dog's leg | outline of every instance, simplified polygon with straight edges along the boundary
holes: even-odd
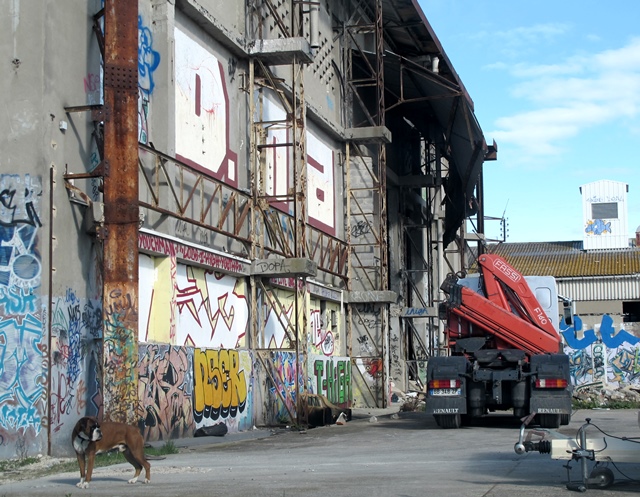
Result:
[[[142,463],[145,469],[145,483],[150,483],[150,464],[145,458],[144,460],[143,458]]]
[[[87,488],[88,484],[85,480],[85,454],[76,452],[77,459],[80,471],[80,481],[75,485],[79,488]]]
[[[133,478],[127,482],[134,485],[137,481],[142,469],[142,466],[135,456],[132,453],[128,447],[124,450],[123,454],[126,459],[135,469],[135,474]]]
[[[91,480],[94,463],[95,457],[95,452],[91,450],[88,454],[87,466],[86,473],[85,482],[85,486],[82,488],[88,488],[89,484]]]

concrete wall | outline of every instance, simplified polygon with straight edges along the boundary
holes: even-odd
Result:
[[[64,108],[103,104],[99,45],[92,30],[92,18],[103,6],[102,0],[23,2],[0,0],[0,51],[6,67],[0,74],[0,221],[0,459],[44,453],[70,455],[69,437],[76,420],[83,415],[103,415],[101,380],[103,361],[102,327],[108,313],[102,310],[101,241],[89,232],[88,213],[100,214],[100,179],[75,179],[65,185],[65,173],[91,173],[100,163],[91,112]],[[380,321],[386,303],[361,304],[357,310],[362,319],[354,333],[360,359],[351,370],[338,277],[324,274],[309,284],[308,314],[311,318],[301,353],[306,369],[298,368],[292,351],[277,350],[288,345],[278,312],[291,312],[291,304],[283,310],[271,310],[261,296],[255,303],[266,344],[253,343],[248,261],[231,254],[240,244],[169,216],[146,211],[140,227],[139,302],[122,302],[125,312],[137,315],[139,326],[137,423],[148,441],[192,435],[198,427],[224,422],[232,432],[283,420],[295,404],[297,383],[342,404],[379,394],[383,363],[371,358],[383,336]],[[249,139],[252,119],[246,86],[248,69],[245,2],[148,0],[139,2],[138,140],[242,191],[250,191]],[[345,239],[342,143],[338,135],[344,121],[340,80],[341,49],[333,39],[333,17],[345,17],[343,1],[321,5],[319,58],[305,70],[307,99],[308,209],[309,223],[326,234]],[[291,162],[287,156],[273,158],[274,189],[292,187]],[[157,178],[162,199],[182,180],[174,171],[168,178]],[[293,302],[293,285],[273,283],[282,302]],[[261,360],[255,350],[261,346],[270,347]],[[151,194],[142,193],[142,201],[151,202]]]
[[[96,388],[91,385],[91,353],[79,346],[98,332],[93,313],[101,307],[96,301],[95,272],[91,269],[95,254],[90,239],[78,239],[78,229],[82,222],[81,211],[68,200],[62,177],[67,167],[72,171],[84,171],[90,166],[90,151],[83,156],[78,155],[78,139],[88,138],[90,128],[84,119],[77,123],[65,112],[65,107],[92,104],[98,97],[92,55],[97,47],[92,41],[91,27],[87,17],[87,9],[97,11],[99,2],[70,1],[62,8],[54,2],[4,2],[0,3],[0,53],[6,64],[1,72],[0,123],[0,181],[1,201],[0,254],[0,457],[8,458],[47,452],[49,443],[68,416],[75,416],[89,405]]]

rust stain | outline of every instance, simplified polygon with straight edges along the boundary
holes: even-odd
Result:
[[[138,15],[138,3],[126,0],[105,0],[105,39],[104,104],[109,118],[104,121],[104,157],[109,166],[108,173],[104,177],[104,249],[103,281],[104,337],[103,402],[105,419],[131,423],[135,421],[137,404],[138,298],[138,133],[137,125],[138,71],[137,65],[138,33],[137,27]]]

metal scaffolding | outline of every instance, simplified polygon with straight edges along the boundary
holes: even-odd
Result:
[[[310,60],[303,51],[283,53],[276,43],[287,44],[289,40],[298,40],[304,48],[303,26],[305,2],[291,0],[288,20],[281,15],[278,7],[268,0],[251,4],[254,11],[250,15],[258,23],[251,28],[257,37],[254,43],[261,48],[268,36],[271,42],[271,50],[256,48],[249,61],[249,79],[248,84],[250,115],[252,120],[250,150],[254,234],[251,247],[251,259],[264,259],[278,254],[287,258],[307,258],[311,256],[307,241],[307,193],[306,110],[304,87],[304,68]],[[301,395],[306,387],[304,379],[307,367],[305,347],[309,317],[308,293],[305,275],[292,274],[290,278],[294,297],[292,310],[282,303],[277,290],[268,277],[252,275],[251,280],[253,345],[256,355],[290,417],[298,425],[306,423],[301,406]],[[274,369],[272,354],[275,350],[290,351],[295,355],[295,395],[282,385]],[[268,182],[267,178],[277,173],[276,169],[284,165],[273,160],[271,173],[267,171],[267,154],[275,154],[279,149],[292,163],[293,181],[282,191],[277,190],[277,185]],[[282,345],[266,343],[265,330],[265,316],[274,311],[284,329],[286,340]],[[269,97],[284,113],[281,119],[265,117]],[[266,19],[275,19],[276,33],[268,33],[264,23]],[[273,131],[282,132],[287,138],[279,142]],[[289,69],[289,77],[279,77],[285,67]]]
[[[350,302],[347,308],[347,330],[353,371],[357,372],[361,391],[369,392],[367,402],[380,407],[385,407],[389,398],[387,374],[388,370],[388,305],[378,299],[376,292],[387,291],[389,282],[388,265],[386,194],[386,161],[385,112],[383,14],[381,0],[376,0],[373,13],[363,2],[354,14],[353,21],[345,30],[347,88],[345,105],[353,105],[352,126],[348,132],[351,136],[346,143],[346,233],[349,250],[348,273],[348,289],[354,297],[359,292],[373,297]],[[379,381],[373,386],[365,380],[362,370],[371,371],[373,364]],[[374,55],[368,54],[363,44],[373,34]],[[355,345],[356,340],[366,340],[370,345],[366,350]],[[378,317],[372,325],[366,314],[372,313]],[[354,67],[354,57],[359,61],[358,68]]]

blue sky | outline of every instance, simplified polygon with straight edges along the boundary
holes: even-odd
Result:
[[[421,7],[475,104],[475,112],[488,143],[495,139],[498,145],[498,161],[485,163],[485,215],[499,217],[506,211],[509,227],[507,242],[521,242],[583,240],[581,185],[603,179],[628,183],[628,229],[631,238],[640,224],[640,0],[540,0],[534,1],[494,0],[419,0]],[[487,221],[485,231],[489,238],[499,238],[499,222]]]

